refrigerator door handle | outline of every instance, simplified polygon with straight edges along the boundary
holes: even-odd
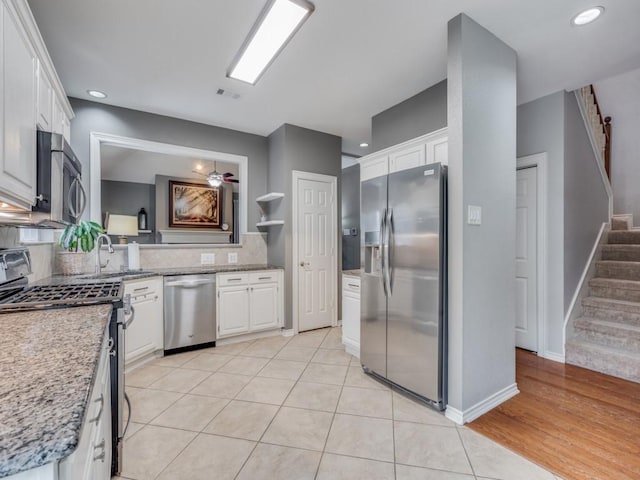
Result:
[[[381,217],[379,242],[381,266],[381,279],[385,296],[388,297],[386,273],[385,248],[385,239],[387,228],[386,221],[387,211],[385,208]]]
[[[393,291],[393,279],[394,275],[393,260],[394,262],[393,254],[395,243],[395,229],[393,217],[393,209],[389,208],[387,212],[387,257],[386,261],[387,269],[387,286],[388,296],[392,295]]]

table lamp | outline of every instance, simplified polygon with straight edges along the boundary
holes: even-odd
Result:
[[[120,244],[127,244],[127,236],[138,236],[138,225],[137,216],[119,215],[111,214],[108,219],[107,234],[117,236]]]

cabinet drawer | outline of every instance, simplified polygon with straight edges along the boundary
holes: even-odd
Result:
[[[360,290],[361,283],[359,278],[354,277],[350,276],[343,276],[343,291],[348,292],[353,292],[359,294]]]
[[[278,282],[279,278],[279,271],[262,271],[260,272],[249,273],[249,281],[251,284],[262,283],[269,283]]]
[[[245,273],[236,273],[232,274],[217,274],[217,282],[218,286],[240,285],[244,285],[249,283],[249,274]]]
[[[162,287],[161,281],[159,277],[156,277],[150,280],[135,281],[125,282],[125,294],[129,294],[133,297],[136,297],[146,295],[157,294]]]

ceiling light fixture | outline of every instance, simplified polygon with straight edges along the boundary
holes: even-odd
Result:
[[[581,26],[589,24],[593,22],[601,16],[604,11],[604,7],[600,6],[596,6],[585,10],[577,14],[573,17],[571,21],[572,25],[577,26]]]
[[[87,93],[91,96],[95,98],[103,99],[107,97],[107,96],[108,95],[103,92],[96,90],[87,90]]]
[[[250,84],[255,84],[262,74],[314,10],[314,5],[305,0],[269,0],[265,6],[237,55],[230,66],[227,76]]]
[[[363,148],[365,148],[369,146],[369,144],[365,142],[362,143],[361,142],[359,146]]]

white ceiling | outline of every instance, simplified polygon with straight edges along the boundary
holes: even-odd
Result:
[[[518,51],[518,95],[520,103],[566,88],[575,87],[640,67],[640,0],[315,0],[315,12],[254,87],[225,77],[225,72],[266,0],[108,0],[28,0],[69,97],[87,98],[86,89],[101,89],[109,95],[105,103],[266,135],[285,122],[342,136],[344,151],[357,154],[368,153],[357,144],[370,139],[370,117],[446,78],[446,23],[454,16],[463,11]],[[575,13],[596,3],[605,6],[605,15],[591,26],[575,28],[568,22]],[[241,94],[239,101],[215,95],[219,87]]]
[[[150,184],[155,184],[155,175],[163,175],[171,177],[197,179],[202,181],[204,177],[193,172],[198,164],[202,166],[202,172],[206,174],[214,169],[214,162],[210,161],[164,154],[153,153],[114,146],[101,146],[101,179],[106,180]],[[218,172],[223,173],[229,172],[234,174],[238,180],[238,165],[218,161],[216,167]]]

